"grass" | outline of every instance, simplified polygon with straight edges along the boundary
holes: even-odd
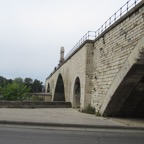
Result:
[[[95,112],[95,108],[90,105],[92,104],[88,104],[88,106],[81,111],[84,113],[93,114],[97,114]]]

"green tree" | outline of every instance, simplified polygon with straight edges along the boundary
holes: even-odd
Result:
[[[5,100],[9,100],[20,101],[27,99],[27,94],[29,93],[30,89],[31,88],[27,88],[27,86],[19,84],[15,82],[12,83],[5,86],[7,87],[4,87],[1,91],[2,94]]]
[[[24,83],[22,78],[20,77],[18,77],[13,80],[13,81],[19,85],[23,85]]]
[[[6,86],[7,84],[12,83],[12,80],[11,79],[7,79],[2,76],[0,76],[0,87],[2,87],[2,88]]]
[[[28,87],[30,87],[30,92],[32,92],[32,89],[33,79],[29,78],[25,78],[24,80],[24,84]]]
[[[0,76],[0,87],[4,87],[6,82],[6,79],[4,77]]]
[[[42,92],[42,82],[38,81],[40,80],[35,79],[32,85],[32,92],[35,93]]]
[[[29,85],[30,86],[33,82],[34,81],[30,78],[25,78],[24,80],[24,84]]]
[[[7,79],[2,76],[0,76],[0,100],[4,99],[3,98],[2,93],[2,89],[8,84],[12,83],[12,80],[11,79]]]

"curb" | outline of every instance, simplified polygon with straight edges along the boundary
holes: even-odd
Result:
[[[144,131],[144,127],[138,127],[122,126],[118,126],[102,125],[89,125],[85,124],[87,125],[81,124],[71,124],[55,123],[46,123],[34,122],[18,121],[14,121],[0,120],[0,124],[7,125],[15,125],[30,126],[38,126],[47,127],[45,126],[50,127],[56,127],[67,128],[65,127],[70,128],[83,128],[98,129],[107,129],[118,130],[116,129],[121,130],[139,130]]]

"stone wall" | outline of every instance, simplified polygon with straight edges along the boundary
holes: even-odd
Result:
[[[57,81],[59,74],[61,74],[64,82],[65,94],[65,100],[69,101],[73,104],[74,90],[74,86],[76,78],[79,77],[80,81],[81,88],[80,109],[85,108],[89,103],[96,108],[96,112],[100,112],[103,113],[109,101],[126,74],[134,63],[138,61],[132,61],[131,54],[134,59],[139,59],[139,61],[143,61],[143,52],[139,49],[143,49],[137,47],[138,43],[143,40],[144,34],[144,6],[143,2],[142,2],[132,9],[107,29],[98,37],[93,41],[86,41],[83,45],[79,47],[78,51],[76,52],[61,66],[46,80],[46,90],[49,82],[50,86],[50,91],[52,95],[52,101],[54,94]],[[129,59],[130,62],[128,63],[125,62]]]
[[[97,113],[101,108],[104,100],[116,76],[121,69],[125,62],[128,58],[129,56],[134,50],[139,41],[141,40],[144,35],[144,7],[141,7],[141,8],[128,15],[125,19],[121,18],[119,22],[115,24],[115,27],[113,27],[106,33],[96,40],[94,44],[94,52],[93,67],[92,65],[93,73],[92,71],[93,76],[92,83],[93,87],[92,94],[92,105],[95,106]],[[121,80],[121,82],[123,78],[122,76]]]
[[[69,108],[71,107],[71,103],[69,102],[38,102],[24,101],[26,102],[22,101],[24,102],[16,101],[0,101],[0,108]]]
[[[32,99],[37,99],[35,100],[40,99],[42,100],[40,101],[44,101],[48,102],[52,101],[52,96],[48,93],[30,93],[32,94],[28,94],[30,95],[34,98]]]
[[[81,91],[81,96],[80,103],[81,103],[80,107],[81,109],[85,107],[89,102],[90,104],[90,96],[87,96],[87,95],[89,91],[88,89],[86,93],[86,86],[87,82],[85,81],[89,81],[89,78],[86,77],[86,70],[88,74],[90,72],[86,69],[89,67],[89,63],[91,62],[91,56],[89,59],[87,56],[87,52],[89,56],[90,50],[92,47],[93,49],[93,43],[89,43],[91,42],[87,43],[77,52],[68,60],[57,70],[56,69],[55,73],[46,80],[46,90],[48,86],[49,83],[50,87],[50,91],[52,95],[52,101],[54,96],[55,90],[55,89],[58,77],[61,73],[64,83],[65,95],[65,99],[66,101],[70,101],[73,105],[74,86],[76,78],[79,77],[80,81]]]

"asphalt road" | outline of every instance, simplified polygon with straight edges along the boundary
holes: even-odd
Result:
[[[8,127],[0,126],[0,144],[144,144],[144,132],[136,131],[118,131],[120,130],[114,131],[109,130],[103,131],[92,131],[76,130],[52,129],[33,128],[27,127],[12,127],[6,126]]]

